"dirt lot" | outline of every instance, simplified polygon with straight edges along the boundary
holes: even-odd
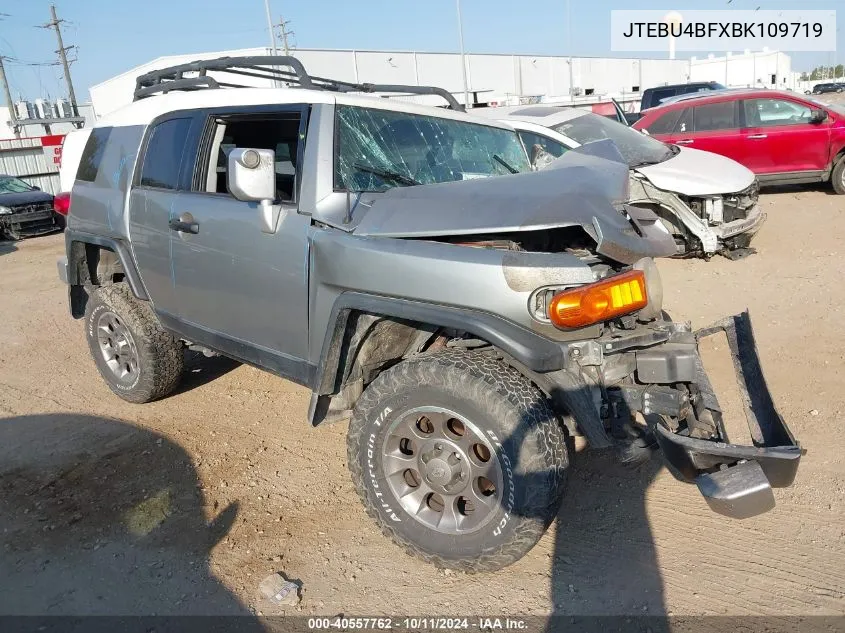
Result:
[[[794,487],[776,491],[777,509],[741,523],[712,514],[694,487],[678,483],[656,462],[633,472],[597,457],[580,454],[556,525],[525,559],[498,574],[473,576],[439,571],[408,557],[378,533],[358,502],[345,468],[345,424],[310,430],[305,424],[308,391],[254,369],[222,360],[194,360],[181,392],[155,404],[133,406],[114,397],[97,375],[84,341],[81,323],[70,320],[54,263],[64,248],[61,235],[0,245],[0,575],[0,613],[240,613],[265,609],[257,599],[257,583],[276,569],[305,583],[301,613],[338,614],[549,614],[835,614],[845,612],[845,466],[842,421],[845,410],[845,347],[843,343],[845,200],[820,189],[794,188],[763,195],[768,221],[755,242],[760,253],[741,261],[661,261],[668,311],[699,326],[750,307],[760,350],[774,399],[806,451]]]

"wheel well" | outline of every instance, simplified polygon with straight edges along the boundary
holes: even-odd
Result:
[[[537,374],[489,342],[463,330],[355,310],[339,316],[321,378],[314,393],[309,418],[314,426],[326,421],[335,421],[348,418],[363,390],[383,371],[407,358],[418,354],[448,347],[483,350],[518,371],[537,385],[539,389],[548,395],[548,390],[536,380]]]
[[[71,292],[71,313],[74,318],[80,318],[84,315],[90,291],[92,287],[122,282],[125,278],[125,272],[119,256],[114,250],[98,245],[74,240],[70,245],[68,261]]]

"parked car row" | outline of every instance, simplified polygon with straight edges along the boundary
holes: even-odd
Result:
[[[625,463],[648,459],[658,448],[678,479],[695,483],[714,511],[739,519],[773,508],[772,488],[791,485],[802,453],[765,385],[748,314],[732,316],[700,332],[670,321],[662,309],[663,287],[654,259],[679,252],[669,225],[697,217],[715,234],[732,222],[757,217],[754,179],[747,170],[714,155],[665,144],[590,113],[539,110],[492,112],[493,120],[464,112],[452,95],[436,88],[406,87],[409,93],[442,96],[449,108],[437,108],[359,93],[404,92],[400,86],[357,85],[309,76],[300,62],[292,57],[226,57],[160,69],[137,78],[134,103],[102,119],[90,130],[74,173],[60,277],[68,286],[70,315],[82,320],[93,362],[111,390],[126,401],[142,403],[171,395],[180,381],[185,347],[235,358],[309,387],[308,426],[349,418],[346,460],[362,504],[381,529],[406,551],[438,566],[471,571],[499,570],[530,551],[557,513],[570,465],[571,436],[582,436],[592,449],[608,449]],[[698,353],[698,340],[725,332],[755,445],[731,444],[716,396]],[[243,74],[279,79],[298,89],[232,87]],[[695,182],[690,171],[718,169],[732,182]],[[675,201],[676,216],[662,215],[639,196]]]

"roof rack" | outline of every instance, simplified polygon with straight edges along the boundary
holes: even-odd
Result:
[[[243,56],[201,60],[152,71],[137,77],[134,95],[135,101],[157,94],[176,90],[185,91],[205,89],[255,87],[225,81],[207,74],[212,71],[283,82],[291,87],[338,92],[389,93],[412,95],[435,95],[444,99],[452,110],[465,111],[452,94],[439,87],[364,83],[353,83],[309,75],[300,61],[293,56]]]

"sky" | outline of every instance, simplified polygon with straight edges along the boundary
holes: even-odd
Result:
[[[71,72],[78,101],[88,101],[88,87],[162,55],[241,48],[270,44],[263,0],[54,0],[63,25],[65,45],[76,45]],[[791,53],[793,70],[809,70],[820,64],[845,63],[845,4],[840,0],[744,0],[674,1],[656,0],[571,0],[571,46],[567,37],[567,0],[461,0],[465,49],[469,53],[514,53],[518,54],[635,57],[636,53],[610,53],[610,10],[619,9],[691,10],[704,8],[769,9],[837,9],[837,57],[835,53]],[[455,0],[270,0],[274,23],[283,15],[294,34],[291,41],[301,48],[348,48],[458,52],[459,46]],[[66,94],[60,66],[25,65],[20,62],[55,62],[56,41],[54,31],[36,27],[50,20],[49,0],[0,0],[0,55],[15,58],[5,63],[13,98],[59,97]]]

